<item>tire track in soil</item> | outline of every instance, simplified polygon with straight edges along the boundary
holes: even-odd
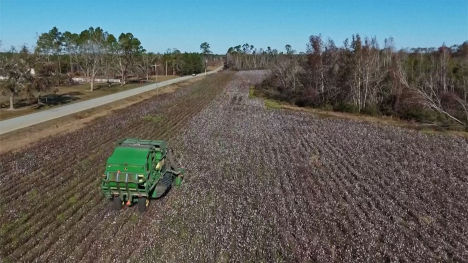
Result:
[[[207,96],[201,101],[198,100],[195,108],[192,107],[192,111],[183,110],[179,111],[185,115],[174,117],[170,123],[163,129],[161,129],[157,126],[155,126],[159,138],[166,139],[166,134],[174,133],[178,128],[183,126],[185,122],[193,113],[198,111],[204,107],[208,101],[212,100],[212,96]],[[142,138],[149,134],[155,134],[154,130],[144,130],[146,135],[142,135]],[[126,233],[122,230],[128,225],[128,223],[124,224],[120,226],[119,233]],[[172,107],[167,111],[174,113],[173,109],[177,107]],[[109,246],[99,247],[103,250],[106,250]],[[119,250],[119,255],[126,252]],[[100,239],[105,238],[101,234],[99,237]],[[87,255],[92,254],[92,253],[89,249]],[[101,242],[97,240],[93,240],[90,242]],[[108,232],[106,229],[99,232]],[[109,239],[112,238],[112,234],[109,235]],[[109,244],[105,241],[101,241],[105,244]],[[140,134],[135,137],[141,137]],[[188,102],[187,105],[191,105]],[[113,231],[108,233],[114,233]],[[178,105],[179,107],[182,105]],[[129,246],[125,246],[124,248]]]
[[[123,249],[111,254],[110,258],[107,258],[105,261],[108,259],[112,261],[114,260],[118,261],[125,260],[126,257],[120,258],[121,255],[125,255],[129,253],[128,250],[133,250],[131,245],[123,246],[119,246],[120,243],[122,245],[127,243],[131,244],[131,242],[126,242],[134,239],[131,233],[136,233],[133,231],[123,231],[121,232],[130,232],[130,235],[126,235],[125,239],[120,240],[116,243],[116,247],[122,247]],[[176,135],[179,128],[183,127],[188,119],[193,115],[191,114],[185,114],[182,118],[178,118],[178,120],[176,124],[169,127],[165,134],[160,136],[153,136],[159,138],[168,139],[171,138],[166,136],[170,134],[174,137]],[[205,107],[205,105],[212,99],[211,97],[206,100],[201,101],[198,105],[198,107],[193,108],[189,113],[198,112]],[[124,227],[129,225],[127,223]],[[184,111],[187,112],[189,111]]]

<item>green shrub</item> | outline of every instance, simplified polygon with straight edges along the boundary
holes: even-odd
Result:
[[[70,203],[71,205],[76,203],[78,200],[76,194],[72,196],[71,196],[68,201],[69,201],[69,205]]]
[[[29,202],[33,202],[37,200],[36,199],[38,198],[38,193],[36,189],[32,189],[27,195],[27,199]]]
[[[367,106],[361,110],[361,113],[366,114],[372,116],[381,116],[382,114],[377,106],[377,105],[373,104],[375,105],[371,105]]]
[[[281,109],[281,104],[278,102],[273,100],[267,99],[265,99],[264,102],[265,107],[271,109]]]
[[[6,232],[7,234],[11,226],[11,224],[6,223],[4,224],[0,227],[0,237],[2,237],[6,235]]]
[[[156,115],[146,115],[142,118],[146,121],[148,121],[152,122],[157,123],[161,122],[163,119],[164,118],[160,115],[158,114]]]
[[[333,111],[333,107],[334,109],[333,105],[329,104],[325,104],[322,108],[323,110],[328,111]]]
[[[188,75],[201,73],[204,69],[203,59],[202,58],[201,54],[197,53],[190,53],[184,52],[186,53],[180,54],[178,59],[180,64],[180,70],[179,74],[184,75]]]
[[[249,93],[249,98],[254,98],[255,96],[255,87],[254,86],[250,86]]]
[[[412,107],[410,108],[405,108],[400,111],[401,117],[405,119],[414,120],[420,122],[444,122],[446,118],[439,113],[435,111],[428,109]]]
[[[379,112],[380,111],[382,115],[391,116],[399,116],[399,114],[393,109],[391,105],[385,104],[381,104],[379,108]]]
[[[343,102],[336,104],[335,105],[333,108],[334,111],[350,113],[359,113],[359,109],[356,105],[348,103],[341,103]]]
[[[58,222],[60,222],[60,223],[65,221],[66,217],[65,214],[61,213],[62,214],[57,215],[57,217],[56,217]]]
[[[137,224],[139,220],[139,218],[137,214],[132,214],[131,219],[130,217],[130,221],[134,224]]]

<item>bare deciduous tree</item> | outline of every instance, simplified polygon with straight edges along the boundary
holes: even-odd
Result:
[[[133,65],[135,57],[143,48],[141,46],[141,42],[130,33],[123,33],[119,36],[118,43],[117,59],[119,66],[119,72],[121,76],[121,85],[125,85],[127,81],[127,76],[129,68]]]
[[[155,68],[155,64],[157,63],[157,57],[154,53],[150,52],[147,53],[143,51],[138,57],[138,61],[137,64],[139,71],[143,73],[146,78],[147,82],[149,79],[149,77],[152,71],[152,68]],[[157,74],[156,71],[155,74]]]
[[[84,70],[85,76],[89,79],[90,85],[90,91],[94,91],[94,81],[98,73],[101,69],[101,61],[103,53],[104,55],[107,38],[109,34],[105,32],[99,27],[95,28],[91,27],[90,28],[81,32],[79,39],[79,52],[82,62],[82,66]]]
[[[30,56],[30,52],[26,46],[22,46],[18,53],[14,47],[9,51],[8,57],[5,61],[2,69],[2,73],[6,79],[0,83],[0,86],[2,90],[2,94],[9,96],[9,109],[12,110],[14,109],[14,96],[18,95],[21,91],[27,88],[31,81],[33,73],[34,57]]]

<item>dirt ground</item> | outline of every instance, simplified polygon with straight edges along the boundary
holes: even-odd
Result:
[[[265,71],[219,72],[181,89],[145,100],[93,120],[73,131],[46,138],[21,150],[0,154],[0,258],[5,262],[442,262],[468,262],[468,191],[468,140],[458,137],[426,134],[419,131],[373,124],[365,121],[336,118],[321,118],[306,112],[268,108],[261,99],[249,98],[249,87],[265,78]],[[166,140],[175,153],[175,158],[186,170],[182,187],[175,187],[162,199],[152,200],[146,213],[140,214],[135,206],[116,211],[102,193],[99,187],[106,160],[114,148],[114,142],[121,137],[131,137]]]

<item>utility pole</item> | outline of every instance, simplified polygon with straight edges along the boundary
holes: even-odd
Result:
[[[165,74],[167,77],[167,59],[166,62],[166,67]]]
[[[157,86],[157,82],[158,84],[157,78],[158,74],[157,69],[157,65],[155,62],[155,68],[156,82],[156,88]]]
[[[205,77],[207,74],[207,59],[205,59]]]
[[[157,68],[157,63],[155,63],[155,71],[156,79],[155,77],[156,85],[156,89],[157,93],[156,96],[160,95],[159,94],[158,83],[157,79],[158,75]]]
[[[157,79],[158,75],[157,69],[157,65],[155,62],[156,76],[156,83],[157,97],[159,94],[158,83]]]

